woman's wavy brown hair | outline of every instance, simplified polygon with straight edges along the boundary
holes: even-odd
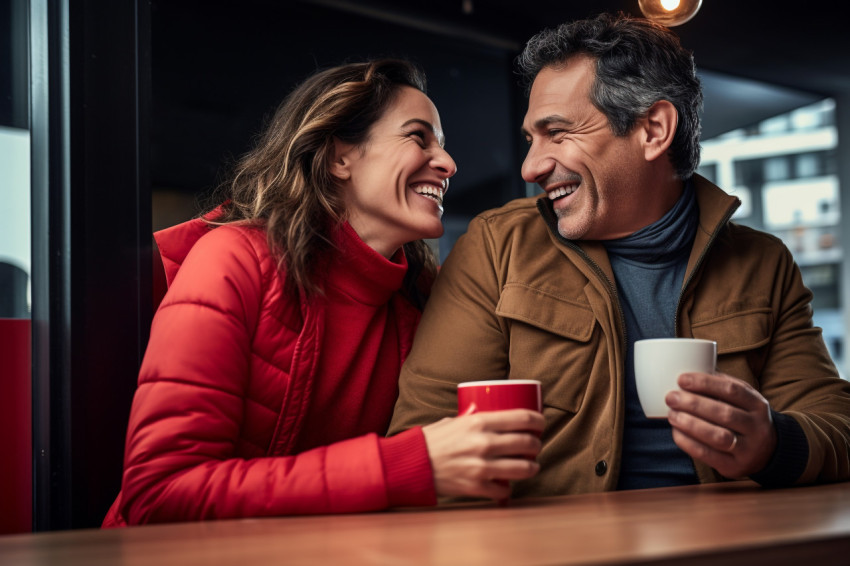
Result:
[[[265,227],[270,248],[285,272],[287,291],[308,296],[322,292],[318,270],[323,258],[334,246],[328,234],[347,219],[346,210],[336,182],[330,171],[334,152],[334,137],[350,144],[361,145],[367,142],[370,128],[390,106],[401,88],[407,86],[426,92],[426,78],[417,66],[407,61],[395,59],[381,60],[346,64],[315,73],[292,91],[280,105],[253,148],[238,161],[230,180],[221,187],[217,200],[225,202],[223,215],[216,218],[214,224],[238,222],[257,224]],[[437,261],[425,242],[420,240],[403,245],[409,266],[404,286],[406,295],[421,309],[437,270]]]

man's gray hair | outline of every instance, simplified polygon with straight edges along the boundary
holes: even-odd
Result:
[[[700,118],[703,96],[692,53],[682,47],[677,36],[666,28],[644,19],[622,15],[601,14],[595,18],[566,23],[552,29],[543,30],[529,40],[516,62],[528,94],[535,77],[545,67],[559,68],[575,55],[586,54],[596,60],[596,76],[590,95],[592,103],[606,116],[615,135],[625,136],[656,101],[666,100],[673,104],[678,114],[677,130],[669,151],[670,159],[678,177],[683,180],[689,178],[699,165],[700,155],[699,141],[701,130]]]

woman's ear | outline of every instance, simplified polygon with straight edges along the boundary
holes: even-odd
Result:
[[[357,148],[350,144],[343,142],[334,136],[333,141],[333,158],[330,167],[331,174],[339,180],[344,181],[348,180],[351,176],[351,171],[350,167],[352,162],[351,152]]]
[[[675,136],[678,120],[678,113],[674,105],[666,100],[660,100],[653,104],[648,111],[643,124],[644,133],[643,143],[646,161],[653,161],[667,152]]]

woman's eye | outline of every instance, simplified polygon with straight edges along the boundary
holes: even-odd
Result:
[[[410,133],[410,136],[416,139],[419,144],[424,146],[426,141],[426,136],[425,132],[416,130]]]

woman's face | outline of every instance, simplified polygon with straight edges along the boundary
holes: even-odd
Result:
[[[417,89],[405,86],[400,89],[394,101],[370,130],[368,140],[359,147],[337,141],[333,173],[341,182],[350,224],[365,243],[386,257],[390,257],[405,243],[420,239],[440,237],[444,230],[441,222],[443,198],[448,186],[448,179],[456,173],[456,164],[443,147],[445,142],[437,110],[428,97]]]

